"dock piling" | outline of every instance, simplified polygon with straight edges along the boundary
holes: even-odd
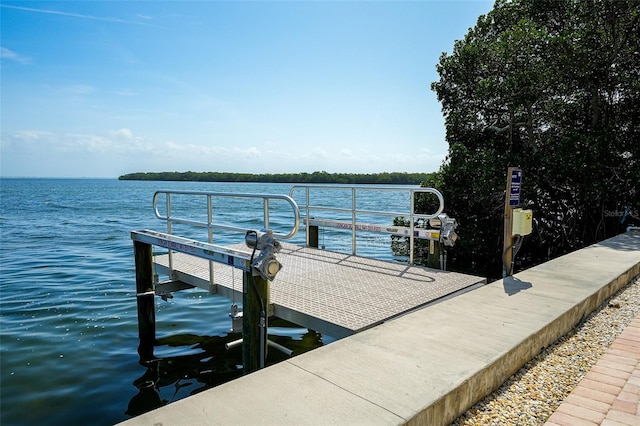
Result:
[[[139,352],[142,361],[150,361],[153,357],[153,347],[155,343],[155,333],[156,329],[155,320],[155,291],[153,277],[153,264],[152,245],[138,241],[134,241],[135,271],[136,269],[136,294],[138,317],[138,327],[140,343]]]

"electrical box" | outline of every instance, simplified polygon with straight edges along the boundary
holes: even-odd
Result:
[[[532,219],[533,217],[532,210],[527,210],[519,208],[512,211],[512,235],[520,235],[522,236],[531,234],[532,230]]]

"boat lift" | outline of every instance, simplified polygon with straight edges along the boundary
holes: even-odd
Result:
[[[409,241],[409,264],[414,265],[414,251],[416,239],[435,241],[440,243],[447,247],[452,247],[459,237],[455,231],[458,225],[457,221],[444,213],[444,199],[441,193],[435,188],[420,188],[353,186],[314,185],[314,186],[296,185],[291,188],[289,195],[293,198],[296,193],[303,192],[304,196],[301,208],[304,213],[304,220],[306,231],[306,242],[307,246],[319,248],[318,229],[328,227],[351,230],[352,234],[351,243],[352,254],[357,254],[357,231],[362,231],[386,234],[401,237],[407,237]],[[396,210],[387,210],[383,211],[358,208],[358,194],[374,192],[387,192],[404,193],[408,195],[410,207],[410,212],[400,212]],[[350,199],[351,207],[332,207],[313,204],[313,195],[319,191],[329,191],[336,192],[336,197],[343,199]],[[358,220],[358,215],[373,216],[380,216],[390,218],[403,218],[409,221],[409,226],[387,225],[364,223]],[[423,194],[436,196],[438,203],[438,207],[434,213],[416,213],[416,196]],[[351,221],[315,217],[317,213],[328,213],[350,215]],[[440,268],[446,271],[446,260],[441,259]],[[430,228],[415,226],[420,222],[426,224]]]
[[[131,232],[135,255],[137,300],[141,358],[146,361],[153,358],[153,346],[155,342],[155,316],[154,297],[158,295],[164,298],[171,297],[171,292],[194,287],[179,280],[173,272],[171,252],[180,252],[208,260],[210,271],[210,287],[214,281],[214,263],[221,263],[243,271],[243,310],[242,315],[232,305],[232,314],[237,322],[242,316],[243,343],[243,364],[245,373],[264,367],[267,350],[267,316],[269,304],[269,281],[273,280],[282,267],[274,255],[281,249],[276,237],[289,238],[297,233],[300,221],[299,210],[294,200],[285,195],[261,194],[242,194],[187,191],[159,191],[154,194],[153,203],[156,217],[167,222],[167,233],[145,230]],[[245,198],[262,200],[265,229],[260,231],[213,223],[213,202],[223,198]],[[207,222],[172,215],[171,196],[205,197],[207,206]],[[282,200],[289,204],[292,210],[294,221],[292,228],[288,234],[277,234],[269,229],[269,201]],[[244,241],[249,251],[234,249],[213,244],[213,234],[214,228],[245,233]],[[168,249],[171,274],[169,281],[159,282],[153,271],[153,262],[152,245]],[[172,235],[173,224],[183,224],[207,229],[209,242],[204,242]],[[159,213],[158,204],[161,195],[165,200],[165,213]]]
[[[140,343],[139,353],[143,362],[152,360],[155,341],[155,314],[154,297],[159,296],[166,300],[171,297],[173,292],[195,287],[181,280],[173,265],[172,252],[178,252],[209,260],[209,291],[214,291],[214,264],[219,263],[241,270],[243,275],[243,312],[239,311],[237,305],[232,304],[230,313],[233,329],[242,328],[243,336],[242,342],[243,364],[245,373],[264,367],[269,342],[267,338],[268,317],[271,312],[269,282],[274,280],[282,267],[276,256],[280,249],[279,239],[292,239],[301,227],[300,209],[293,197],[296,191],[305,190],[304,208],[307,246],[317,247],[317,231],[319,226],[352,229],[352,254],[356,254],[356,231],[368,231],[408,237],[410,242],[410,265],[413,261],[414,238],[436,240],[451,247],[457,239],[455,231],[456,221],[443,213],[444,203],[442,195],[434,188],[344,187],[314,185],[314,186],[293,186],[289,195],[208,192],[194,191],[157,191],[152,199],[155,217],[166,222],[167,233],[148,230],[131,231],[131,237],[134,243],[138,316]],[[230,199],[251,199],[262,202],[263,215],[262,226],[260,230],[213,222],[213,206]],[[405,191],[411,196],[411,209],[409,213],[357,209],[357,194],[361,191]],[[338,190],[351,192],[352,209],[311,205],[310,196],[315,190]],[[273,202],[286,203],[290,207],[293,222],[288,232],[277,232],[270,229],[270,206]],[[207,220],[180,216],[184,212],[192,213],[190,208],[184,208],[178,213],[172,212],[172,201],[205,198]],[[168,250],[169,268],[169,280],[160,282],[153,269],[153,245]],[[377,225],[358,222],[356,217],[361,214],[394,217],[409,217],[410,227]],[[213,244],[214,230],[243,233],[246,250]],[[436,196],[440,202],[436,212],[429,214],[416,214],[414,200],[417,193],[428,193]],[[207,229],[207,242],[175,235],[174,224]],[[311,215],[320,212],[350,212],[352,221],[315,218]],[[415,223],[419,220],[428,221],[432,229],[416,228]],[[164,212],[160,212],[158,206],[164,200]]]

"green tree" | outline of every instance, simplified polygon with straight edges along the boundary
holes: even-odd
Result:
[[[440,171],[447,210],[459,220],[462,238],[453,253],[457,264],[471,265],[476,272],[492,277],[499,276],[501,270],[502,218],[507,166],[519,166],[524,170],[522,200],[534,210],[535,225],[534,234],[526,239],[520,257],[520,267],[534,264],[614,235],[624,229],[629,222],[621,223],[619,211],[638,211],[638,183],[640,179],[640,4],[637,0],[605,1],[601,0],[497,0],[491,13],[481,16],[463,40],[456,41],[452,54],[443,53],[437,67],[441,79],[432,84],[444,111],[449,154]]]
[[[342,173],[332,174],[325,171],[309,173],[265,174],[231,173],[223,172],[137,172],[120,176],[119,180],[143,180],[166,181],[190,181],[213,182],[256,182],[289,183],[360,184],[376,184],[417,185],[434,175],[429,173],[416,173],[410,174],[397,172],[374,174],[346,174]]]

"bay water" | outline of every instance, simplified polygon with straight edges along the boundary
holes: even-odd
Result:
[[[4,425],[39,424],[112,424],[241,376],[242,372],[240,349],[225,350],[224,344],[241,336],[230,332],[230,300],[198,289],[179,292],[167,301],[156,299],[157,338],[156,361],[150,364],[139,363],[134,259],[130,231],[140,229],[166,230],[166,224],[153,216],[152,197],[156,190],[206,191],[215,192],[289,194],[290,184],[119,181],[115,179],[49,179],[2,178],[0,184],[0,423]],[[292,324],[277,321],[269,324],[270,339],[301,353],[329,343],[335,339]],[[251,200],[238,200],[239,205],[214,206],[215,221],[260,229],[263,217],[262,204]],[[365,233],[358,239],[358,255],[403,261],[391,251],[391,237]],[[409,210],[407,195],[375,192],[364,196],[360,208],[372,210]],[[351,250],[350,232],[325,233],[323,229],[319,239],[328,249],[347,252]],[[286,205],[271,212],[270,221],[274,228],[290,229],[291,217]],[[243,241],[244,234],[215,234],[215,244],[236,244]],[[313,204],[336,205],[345,195],[329,191]],[[285,358],[276,351],[269,351],[269,364]],[[303,228],[290,242],[305,245]],[[390,224],[391,218],[376,218],[379,223]]]

